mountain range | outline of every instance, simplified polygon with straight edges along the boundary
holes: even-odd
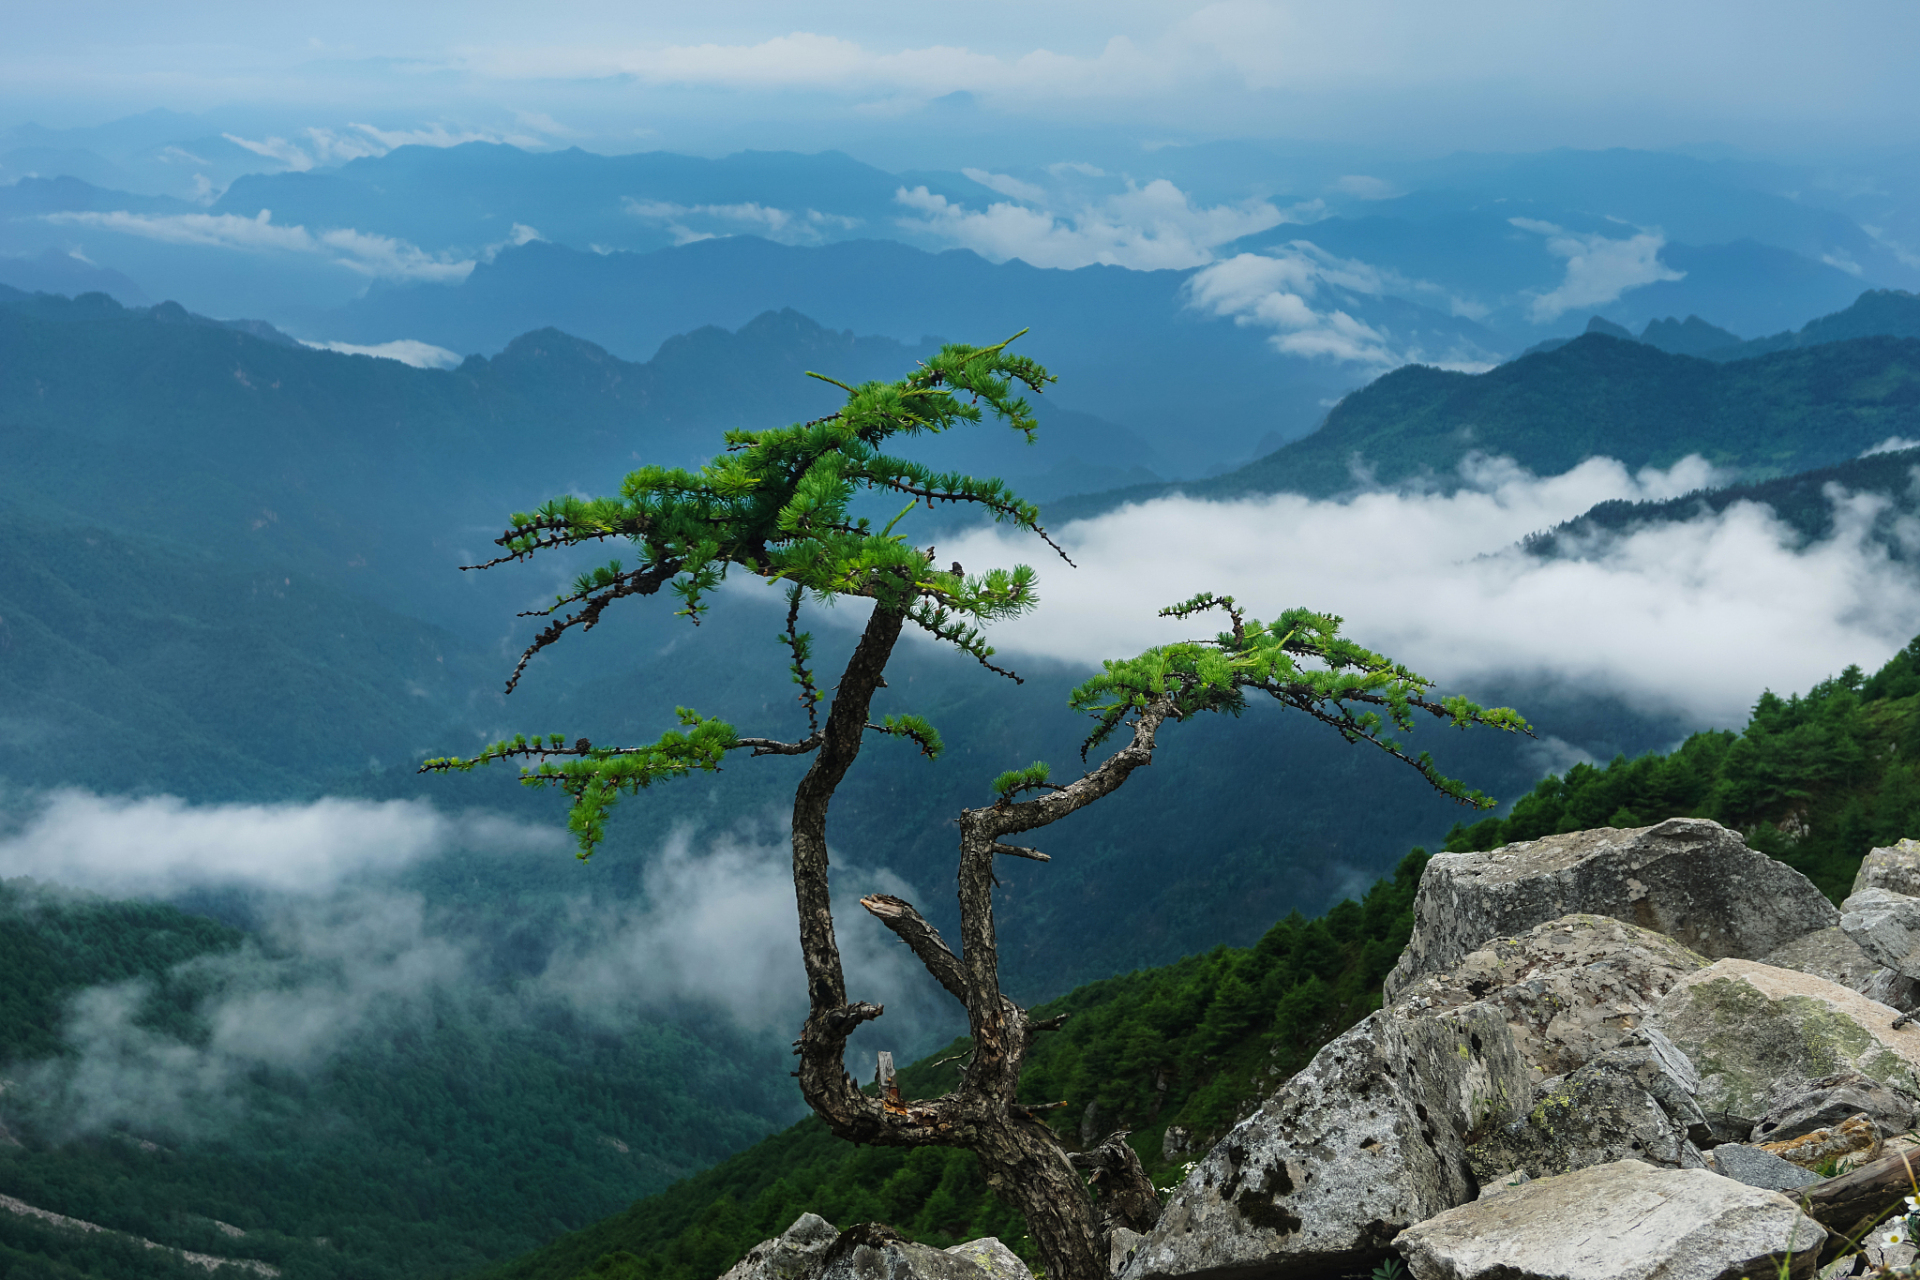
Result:
[[[1581,336],[1474,375],[1415,365],[1396,370],[1339,401],[1320,429],[1231,472],[1199,481],[1147,485],[1050,503],[1047,517],[1062,522],[1178,491],[1197,498],[1226,499],[1285,492],[1332,496],[1374,485],[1420,484],[1445,488],[1461,483],[1460,465],[1475,456],[1508,458],[1538,475],[1560,474],[1591,456],[1611,456],[1631,468],[1666,467],[1695,452],[1736,478],[1758,480],[1834,465],[1878,447],[1920,436],[1920,340],[1910,335],[1920,324],[1920,296],[1882,290],[1862,295],[1852,307],[1775,339],[1713,350],[1709,358],[1666,351],[1658,344],[1699,337],[1711,325],[1651,324],[1640,339],[1602,321]]]

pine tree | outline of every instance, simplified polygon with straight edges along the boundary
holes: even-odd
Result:
[[[980,627],[1027,611],[1037,600],[1033,568],[942,569],[899,530],[920,504],[958,503],[1029,532],[1066,559],[1041,526],[1038,511],[997,480],[938,472],[884,451],[889,444],[976,424],[989,412],[1031,441],[1038,426],[1021,389],[1038,395],[1053,377],[1003,344],[982,348],[951,344],[903,380],[849,387],[839,412],[791,427],[726,433],[726,450],[697,472],[646,466],[628,475],[617,498],[561,498],[513,518],[487,568],[564,547],[622,539],[635,547],[635,564],[615,560],[581,577],[542,615],[550,618],[507,680],[511,693],[533,656],[574,630],[589,631],[616,600],[671,592],[694,622],[727,575],[756,578],[785,592],[784,662],[808,715],[809,734],[793,742],[741,734],[733,725],[688,708],[654,743],[615,747],[557,734],[501,740],[474,757],[428,760],[422,771],[465,770],[498,761],[519,762],[526,784],[558,787],[572,799],[568,821],[586,857],[600,841],[617,798],[666,779],[715,768],[731,753],[813,756],[795,795],[791,834],[799,929],[811,1007],[796,1044],[802,1095],[837,1135],[857,1142],[906,1147],[959,1146],[975,1152],[991,1188],[1020,1208],[1053,1280],[1104,1280],[1105,1243],[1086,1189],[1053,1132],[1015,1098],[1030,1044],[1062,1019],[1038,1021],[1000,993],[991,895],[996,857],[1048,858],[1009,839],[1046,826],[1111,793],[1154,756],[1162,728],[1210,711],[1239,715],[1256,692],[1327,724],[1349,742],[1366,741],[1410,765],[1445,795],[1482,809],[1493,802],[1439,773],[1425,753],[1410,756],[1397,740],[1422,712],[1452,725],[1527,730],[1517,713],[1429,695],[1431,681],[1339,635],[1340,618],[1295,608],[1264,624],[1228,597],[1205,593],[1160,612],[1183,619],[1219,609],[1230,626],[1212,639],[1169,644],[1105,666],[1071,694],[1070,705],[1094,721],[1081,758],[1119,738],[1122,744],[1076,780],[1058,783],[1044,761],[991,780],[989,802],[958,814],[961,947],[957,954],[909,902],[882,894],[861,901],[967,1010],[972,1048],[959,1088],[937,1099],[902,1099],[893,1088],[862,1092],[843,1065],[848,1034],[883,1011],[848,995],[828,892],[827,808],[870,733],[904,738],[933,758],[943,749],[937,728],[914,713],[873,720],[868,711],[902,632],[911,625],[1005,677]],[[811,635],[799,626],[804,604],[840,598],[871,603],[858,643],[836,682],[824,689],[813,672]],[[1129,1147],[1107,1141],[1093,1183],[1111,1203],[1157,1203]],[[882,527],[852,512],[860,494],[892,495],[906,504]]]

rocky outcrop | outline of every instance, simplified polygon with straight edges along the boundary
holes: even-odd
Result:
[[[720,1280],[808,1280],[818,1272],[825,1252],[835,1241],[840,1232],[830,1223],[813,1213],[804,1213],[783,1233],[756,1246]]]
[[[1878,888],[1870,888],[1854,892],[1842,905],[1841,929],[1876,963],[1909,978],[1920,977],[1920,899]]]
[[[1864,858],[1852,887],[1853,894],[1869,889],[1881,889],[1912,897],[1920,897],[1920,840],[1902,839],[1892,846],[1872,849]]]
[[[1744,960],[1725,959],[1681,979],[1655,1008],[1649,1022],[1686,1054],[1703,1079],[1698,1102],[1710,1117],[1753,1126],[1773,1110],[1775,1096],[1839,1072],[1850,1072],[1910,1095],[1920,1094],[1920,1027],[1892,1030],[1893,1011],[1853,991],[1815,977]]]
[[[960,1244],[944,1251],[904,1240],[898,1233],[879,1223],[861,1224],[841,1231],[815,1214],[804,1213],[783,1233],[756,1246],[720,1280],[1035,1280],[1026,1264],[997,1238],[988,1237]]]
[[[1777,1277],[1784,1259],[1790,1277],[1811,1277],[1828,1233],[1784,1196],[1700,1170],[1663,1170],[1631,1159],[1527,1183],[1490,1198],[1449,1210],[1400,1234],[1394,1242],[1416,1280],[1730,1280],[1734,1277]]]
[[[1539,924],[1573,913],[1612,917],[1664,935],[1709,959],[1763,957],[1799,937],[1838,924],[1838,913],[1802,874],[1747,847],[1739,835],[1709,820],[1675,818],[1651,827],[1621,830],[1608,828],[1546,837],[1487,852],[1435,855],[1422,875],[1412,940],[1386,983],[1388,999],[1396,999],[1426,974],[1450,970],[1491,939],[1519,934]]]
[[[1532,1092],[1529,1074],[1498,1011],[1486,1005],[1428,1011],[1397,1008],[1376,1012],[1322,1050],[1311,1063],[1214,1148],[1173,1194],[1154,1230],[1135,1249],[1126,1280],[1225,1275],[1254,1271],[1276,1279],[1375,1261],[1401,1229],[1472,1197],[1476,1189],[1464,1155],[1468,1139],[1505,1122]]]
[[[1570,1073],[1631,1035],[1654,1005],[1685,975],[1706,967],[1709,961],[1667,937],[1605,916],[1569,915],[1535,926],[1516,937],[1499,938],[1467,956],[1450,970],[1420,979],[1403,994],[1399,1003],[1413,1009],[1436,1010],[1484,1003],[1500,1013],[1512,1033],[1517,1050],[1538,1081]]]
[[[981,1269],[970,1257],[903,1240],[897,1233],[878,1223],[867,1223],[846,1229],[824,1250],[816,1280],[983,1280]]]

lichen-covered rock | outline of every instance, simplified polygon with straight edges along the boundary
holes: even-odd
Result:
[[[1772,1110],[1774,1097],[1839,1072],[1852,1072],[1909,1094],[1920,1094],[1920,1026],[1892,1030],[1893,1011],[1841,986],[1812,976],[1739,959],[1725,959],[1681,979],[1653,1010],[1648,1024],[1668,1036],[1701,1074],[1700,1104],[1710,1117],[1739,1117],[1750,1127]]]
[[[1876,1125],[1862,1112],[1827,1128],[1817,1129],[1793,1139],[1762,1144],[1760,1148],[1802,1168],[1817,1169],[1831,1162],[1844,1160],[1851,1166],[1863,1165],[1877,1158],[1881,1151],[1882,1140]]]
[[[1920,897],[1920,840],[1902,839],[1892,846],[1872,849],[1864,858],[1851,890],[1854,894],[1869,889],[1881,889],[1908,896]]]
[[[1525,1114],[1495,1129],[1467,1148],[1471,1168],[1483,1183],[1515,1168],[1538,1179],[1627,1158],[1670,1168],[1706,1167],[1694,1140],[1708,1138],[1706,1121],[1685,1085],[1672,1079],[1656,1051],[1644,1047],[1610,1050],[1565,1077],[1548,1080],[1537,1089]],[[1667,1106],[1648,1086],[1666,1095]]]
[[[818,1280],[983,1280],[981,1270],[972,1259],[905,1240],[891,1229],[877,1223],[865,1223],[844,1230],[824,1249]]]
[[[1139,1244],[1146,1238],[1144,1234],[1125,1227],[1116,1227],[1109,1233],[1109,1274],[1117,1278],[1131,1261]]]
[[[1841,929],[1876,963],[1910,978],[1920,978],[1920,899],[1880,888],[1869,888],[1854,892],[1842,905]]]
[[[1497,938],[1464,957],[1450,969],[1421,978],[1404,993],[1399,1002],[1411,1008],[1443,1010],[1483,1002],[1498,1009],[1509,1024],[1517,1048],[1538,1081],[1568,1074],[1619,1043],[1639,1026],[1652,1006],[1684,975],[1705,968],[1709,961],[1666,936],[1605,916],[1575,914],[1538,924],[1517,936]]]
[[[1016,1254],[996,1237],[985,1237],[950,1247],[945,1252],[973,1263],[983,1271],[988,1280],[1034,1280],[1032,1271]]]
[[[1756,1188],[1701,1170],[1659,1170],[1635,1160],[1624,1160],[1528,1183],[1496,1197],[1455,1208],[1403,1231],[1394,1242],[1416,1280],[1729,1280],[1735,1277],[1777,1277],[1781,1260],[1788,1260],[1788,1275],[1799,1279],[1813,1275],[1827,1232],[1780,1193]]]
[[[783,1233],[756,1246],[732,1268],[722,1276],[720,1280],[806,1280],[819,1272],[824,1254],[840,1234],[836,1227],[811,1212],[803,1214]]]
[[[1818,1174],[1786,1160],[1774,1152],[1739,1143],[1726,1143],[1713,1148],[1708,1157],[1711,1168],[1722,1176],[1753,1186],[1775,1191],[1790,1191],[1822,1180]]]
[[[1415,907],[1416,924],[1410,943],[1385,983],[1388,999],[1396,999],[1425,974],[1449,970],[1491,939],[1519,934],[1534,926],[1573,913],[1608,916],[1666,935],[1708,958],[1765,956],[1794,939],[1838,923],[1837,911],[1802,874],[1747,847],[1739,835],[1709,820],[1674,818],[1651,827],[1621,830],[1608,828],[1551,836],[1486,852],[1436,855],[1424,871]]]
[[[1156,1228],[1136,1248],[1124,1280],[1226,1275],[1255,1271],[1274,1280],[1369,1264],[1386,1255],[1389,1240],[1401,1229],[1471,1197],[1475,1187],[1466,1163],[1465,1144],[1510,1119],[1531,1093],[1530,1076],[1498,1011],[1479,1004],[1465,1009],[1426,1011],[1395,1008],[1376,1012],[1323,1049],[1312,1062],[1227,1135],[1174,1191]]]
[[[1854,1072],[1822,1077],[1776,1095],[1772,1109],[1753,1127],[1753,1142],[1781,1142],[1838,1124],[1854,1114],[1866,1114],[1885,1138],[1911,1130],[1917,1114],[1913,1098]]]

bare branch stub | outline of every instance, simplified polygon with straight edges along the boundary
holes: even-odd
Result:
[[[963,970],[959,960],[934,928],[908,903],[893,895],[876,894],[863,897],[859,903],[907,945],[942,986],[964,1004],[968,999]]]

